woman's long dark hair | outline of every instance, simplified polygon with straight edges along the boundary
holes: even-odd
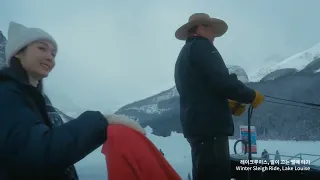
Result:
[[[13,56],[10,62],[10,67],[14,69],[19,75],[19,77],[23,78],[23,82],[24,81],[29,83],[29,77],[26,70],[23,67],[21,63],[20,59],[17,58]],[[37,87],[37,88],[39,91],[39,92],[43,93],[43,81],[41,80],[39,80]],[[24,48],[19,51],[20,52],[22,52],[26,49]]]

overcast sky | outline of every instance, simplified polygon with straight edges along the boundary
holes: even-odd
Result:
[[[174,64],[178,54],[184,42],[175,39],[174,32],[178,27],[186,22],[191,14],[197,12],[204,12],[216,17],[224,19],[229,24],[229,31],[221,38],[217,39],[215,43],[225,60],[226,64],[234,64],[242,66],[249,75],[264,67],[267,62],[277,61],[310,47],[320,41],[319,0],[308,0],[304,1],[296,0],[201,0],[197,1],[193,0],[140,0],[136,1],[128,0],[96,0],[92,1],[76,0],[63,1],[59,0],[50,1],[34,0],[5,0],[0,3],[0,28],[7,37],[8,22],[12,20],[30,27],[38,27],[44,29],[55,37],[58,43],[59,51],[57,55],[55,68],[46,81],[46,88],[53,97],[64,97],[59,100],[53,99],[59,106],[68,106],[72,102],[82,108],[105,111],[115,110],[126,104],[149,96],[174,86],[173,74]]]

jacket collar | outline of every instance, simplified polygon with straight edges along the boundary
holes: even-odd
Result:
[[[196,35],[192,35],[187,38],[186,43],[191,42],[189,41],[200,40],[205,40],[210,41],[206,38],[201,36],[194,34]]]

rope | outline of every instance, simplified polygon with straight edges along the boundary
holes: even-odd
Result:
[[[275,101],[265,100],[265,102],[276,104],[282,105],[295,107],[307,109],[312,110],[320,111],[320,108],[316,108],[320,106],[320,104],[306,102],[290,100],[282,98],[275,97],[266,95],[265,97],[267,97],[271,99],[275,99],[289,102],[293,102],[297,104],[286,103],[280,102]],[[320,126],[320,124],[315,126],[310,127],[306,127],[309,129],[305,131],[308,132],[319,128]],[[299,104],[303,104],[305,106],[297,105]]]
[[[292,104],[280,102],[275,101],[265,100],[265,102],[282,105],[290,106],[294,107],[303,108],[307,109],[316,110],[320,111],[320,108],[314,108],[315,105],[316,107],[320,106],[319,104],[312,103],[299,101],[290,100],[282,98],[275,97],[266,95],[265,97],[272,98],[270,99],[275,99],[284,101],[298,103],[296,104]],[[250,161],[252,159],[251,144],[251,119],[253,111],[253,109],[252,105],[250,105],[248,111],[248,139],[247,144],[248,142],[248,148],[245,153],[249,152],[248,153],[249,159]],[[309,131],[318,128],[320,125],[318,126],[309,127],[309,130],[306,131]],[[296,105],[298,104],[301,104],[308,105],[306,106]],[[310,106],[312,107],[308,107],[308,106]]]
[[[319,110],[320,112],[320,108],[313,108],[316,107],[320,107],[320,104],[306,102],[300,101],[290,100],[282,98],[275,97],[267,95],[264,96],[267,97],[271,99],[275,99],[284,101],[291,102],[299,104],[307,105],[308,106],[304,106],[293,104],[284,103],[273,101],[265,100],[265,102],[290,106],[309,109],[315,110]],[[251,120],[253,112],[253,107],[254,106],[250,105],[248,111],[248,157],[249,163],[251,159],[252,161],[252,151],[251,146],[252,148],[251,137]],[[248,175],[247,179],[250,180],[251,178],[251,171],[248,171]],[[307,107],[310,106],[312,107]]]
[[[300,101],[290,100],[282,98],[272,96],[266,95],[264,96],[272,99],[275,99],[289,102],[293,102],[295,103],[302,104],[315,107],[320,107],[320,104],[307,102]]]
[[[279,102],[273,101],[265,100],[265,102],[276,104],[290,106],[302,108],[314,110],[316,110],[320,111],[320,108],[317,108],[304,106],[293,104]]]
[[[252,151],[251,146],[252,148],[251,141],[251,119],[253,111],[253,107],[254,106],[250,105],[248,111],[248,157],[249,163],[251,159],[252,161]],[[248,180],[252,179],[251,178],[251,172],[249,169],[248,174]]]

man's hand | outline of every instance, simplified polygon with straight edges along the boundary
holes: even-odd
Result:
[[[246,109],[246,108],[245,104],[240,103],[232,100],[228,100],[229,102],[229,107],[233,115],[238,116],[242,115],[243,113]]]
[[[257,108],[258,106],[264,102],[264,97],[260,92],[255,90],[255,98],[253,102],[252,103],[253,108]]]

